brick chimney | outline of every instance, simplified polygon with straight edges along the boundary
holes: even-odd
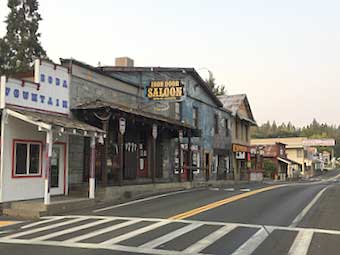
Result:
[[[134,60],[128,57],[120,57],[115,59],[115,66],[122,67],[134,67]]]

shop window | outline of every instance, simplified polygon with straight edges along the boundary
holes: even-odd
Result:
[[[198,151],[193,151],[192,154],[192,165],[194,168],[193,172],[198,174],[200,172],[199,167],[200,169],[200,152]]]
[[[181,120],[181,104],[180,102],[176,102],[175,105],[175,119],[177,120]]]
[[[215,157],[214,155],[213,162],[213,167],[212,172],[216,173],[218,169],[219,164],[218,159],[219,161],[219,157],[216,155]]]
[[[14,141],[14,164],[13,168],[14,172],[14,177],[27,176],[41,176],[41,157],[42,147],[40,142],[28,142]]]

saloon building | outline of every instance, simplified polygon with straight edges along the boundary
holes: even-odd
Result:
[[[211,91],[196,71],[192,68],[133,67],[133,61],[124,59],[118,59],[115,66],[102,67],[96,68],[72,59],[62,59],[62,65],[71,69],[70,81],[71,85],[70,94],[70,106],[74,115],[79,119],[102,130],[107,134],[102,143],[97,142],[96,149],[96,182],[100,187],[141,184],[194,181],[202,181],[226,179],[230,171],[231,141],[231,133],[229,129],[231,114]],[[74,187],[81,186],[88,180],[90,155],[88,150],[89,138],[71,141],[70,153],[75,160],[69,162],[70,172],[70,184]]]

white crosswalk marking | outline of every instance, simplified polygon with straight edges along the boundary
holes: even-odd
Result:
[[[140,246],[142,248],[151,248],[151,249],[159,246],[176,238],[197,228],[202,226],[203,224],[194,223],[189,225],[174,231],[167,234],[151,241],[145,244]]]
[[[264,226],[251,224],[229,223],[188,220],[173,220],[150,218],[124,217],[94,216],[70,216],[47,217],[40,221],[28,224],[22,228],[14,229],[9,233],[2,233],[3,237],[0,237],[0,243],[54,246],[79,248],[88,249],[101,249],[117,251],[124,253],[160,254],[167,255],[198,255],[196,254],[205,255],[201,252],[207,248],[214,249],[213,244],[226,236],[233,238],[234,232],[231,231],[240,227],[248,229],[254,229],[258,231],[242,244],[234,251],[233,255],[245,255],[252,254],[263,243],[274,230],[282,230],[291,232],[293,234],[298,233],[293,243],[286,247],[289,251],[289,255],[306,255],[312,240],[314,233],[340,236],[340,231],[332,230],[275,226]],[[152,240],[146,240],[143,234],[151,230],[163,232],[162,228],[169,224],[175,222],[185,224],[185,226],[161,235]],[[200,226],[216,226],[220,228],[196,241],[192,237],[197,233],[202,234]],[[169,248],[173,244],[168,244],[165,249],[164,244],[175,239],[179,236],[187,246],[181,251]],[[129,241],[133,238],[137,238],[140,246],[127,245],[121,243],[124,241]],[[62,241],[55,241],[51,239],[67,234],[71,237]],[[136,224],[142,222],[150,222],[149,226],[140,226]],[[131,231],[120,229],[131,226]],[[122,231],[123,234],[117,236],[116,231]],[[113,224],[110,226],[105,225],[99,226],[105,223]],[[65,226],[63,231],[57,228]],[[90,230],[91,227],[96,227],[95,231]],[[89,243],[85,240],[93,238]],[[221,249],[215,252],[221,254]],[[77,226],[70,225],[78,222]],[[217,244],[216,249],[222,248]],[[55,222],[58,220],[64,220],[61,222]],[[34,233],[34,237],[28,237]],[[225,242],[226,248],[229,244]],[[102,234],[106,234],[97,239]],[[211,249],[209,252],[214,253]]]
[[[236,228],[236,225],[228,225],[223,227],[222,227],[196,243],[184,250],[184,252],[189,253],[198,253],[200,252],[218,240]]]
[[[153,224],[131,232],[117,237],[100,243],[102,245],[106,245],[115,244],[123,241],[134,237],[143,233],[147,232],[165,225],[171,223],[167,221],[160,221],[162,222],[155,223]]]
[[[256,232],[251,238],[235,251],[232,255],[251,255],[256,249],[269,235],[271,231],[270,229],[269,231],[264,228],[262,228]]]
[[[110,219],[105,219],[103,220],[98,220],[94,222],[79,226],[73,228],[69,228],[65,230],[60,231],[45,235],[32,239],[32,241],[39,241],[51,239],[55,237],[60,236],[78,231],[88,228],[96,226],[100,224],[103,224],[114,220]]]
[[[72,243],[79,242],[83,240],[89,239],[96,236],[110,232],[114,231],[115,230],[135,224],[141,221],[142,220],[133,220],[125,222],[115,225],[102,229],[86,234],[69,239],[63,242],[66,243]]]
[[[313,232],[311,231],[305,230],[299,232],[294,241],[294,242],[289,251],[289,255],[306,255],[308,251],[309,247],[313,237]]]
[[[75,223],[85,220],[87,218],[75,218],[77,219],[70,220],[63,222],[51,225],[44,227],[38,228],[31,230],[22,232],[5,237],[3,238],[8,239],[14,239],[19,237],[28,235],[43,231],[59,227]]]

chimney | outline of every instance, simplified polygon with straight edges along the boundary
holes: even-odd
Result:
[[[120,57],[115,59],[115,66],[120,67],[134,67],[134,60],[128,57]]]

